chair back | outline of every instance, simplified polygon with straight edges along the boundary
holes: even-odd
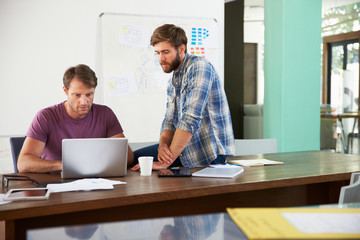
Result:
[[[10,143],[12,155],[13,160],[14,172],[17,173],[18,173],[17,163],[19,154],[21,150],[26,137],[10,137]]]
[[[277,151],[277,143],[276,139],[235,139],[235,155],[250,155],[257,154],[276,153]]]
[[[132,151],[135,151],[141,148],[156,144],[159,142],[132,142],[134,143],[129,143],[129,145]]]
[[[339,204],[350,203],[360,203],[360,172],[356,172],[358,173],[352,173],[350,183],[348,186],[343,186],[341,189],[339,199]]]

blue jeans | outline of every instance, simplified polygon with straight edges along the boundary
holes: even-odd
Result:
[[[147,147],[142,148],[135,151],[134,152],[134,158],[133,165],[138,164],[138,157],[143,156],[152,156],[154,159],[154,161],[158,161],[158,150],[159,144],[155,144]],[[216,159],[211,162],[211,164],[224,164],[226,160],[227,156],[225,155],[218,155]],[[169,168],[174,167],[182,166],[179,156],[169,167]]]

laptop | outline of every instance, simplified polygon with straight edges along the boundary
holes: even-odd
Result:
[[[126,175],[127,167],[128,143],[128,138],[79,138],[77,139],[63,139],[62,144],[62,178],[108,177],[120,177]]]

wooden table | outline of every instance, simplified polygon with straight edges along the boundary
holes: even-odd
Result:
[[[127,176],[116,180],[126,181],[127,185],[117,185],[114,190],[81,192],[53,193],[47,201],[14,202],[0,206],[0,221],[5,221],[5,229],[6,239],[25,239],[25,234],[27,229],[41,228],[55,226],[114,221],[186,215],[224,212],[227,207],[286,207],[325,204],[338,202],[340,187],[349,184],[350,173],[360,171],[360,156],[316,151],[306,151],[302,152],[284,153],[244,156],[244,159],[266,158],[272,160],[284,161],[284,165],[245,168],[244,173],[233,179],[201,178],[158,178],[155,171],[151,177],[141,177],[139,173],[129,171]],[[52,174],[25,174],[39,182],[59,181],[61,176]],[[10,182],[10,188],[34,187],[27,182]],[[1,192],[5,193],[8,189],[1,188]]]
[[[358,118],[360,118],[360,112],[346,112],[342,113],[332,112],[325,112],[321,113],[321,118],[333,119],[337,119],[340,125],[341,133],[341,137],[344,153],[348,153],[349,149],[348,144],[348,140],[345,134],[345,132],[343,124],[343,119],[345,119],[354,118],[354,122],[352,130],[352,133],[355,133],[354,132]]]

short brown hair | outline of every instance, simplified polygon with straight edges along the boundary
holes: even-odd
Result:
[[[84,64],[80,64],[73,67],[68,68],[64,74],[63,79],[63,83],[66,89],[69,89],[70,84],[72,80],[75,76],[85,84],[91,88],[96,88],[97,84],[97,78],[94,71],[91,68]]]
[[[169,43],[176,48],[179,48],[183,43],[185,46],[185,54],[187,51],[187,39],[185,31],[180,27],[178,27],[172,24],[165,24],[161,26],[157,28],[156,28],[152,35],[150,40],[150,44],[153,46],[160,42],[165,41],[171,42]]]

